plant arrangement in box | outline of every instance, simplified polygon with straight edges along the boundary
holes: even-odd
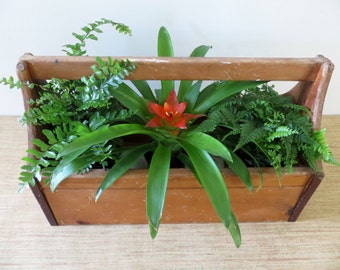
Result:
[[[100,199],[100,195],[122,175],[137,164],[143,163],[148,169],[148,180],[146,190],[146,205],[151,237],[155,238],[160,224],[165,199],[169,170],[172,164],[179,164],[190,169],[208,195],[213,206],[224,225],[230,232],[236,246],[241,245],[241,235],[237,221],[233,213],[227,188],[219,169],[220,165],[230,167],[249,190],[253,191],[253,185],[247,166],[259,167],[268,166],[274,167],[280,176],[283,167],[291,172],[294,166],[304,160],[317,171],[316,161],[321,160],[338,165],[325,142],[324,130],[313,131],[308,109],[302,106],[294,104],[289,97],[279,95],[268,82],[256,81],[216,81],[204,86],[202,81],[181,81],[176,91],[175,81],[161,81],[161,88],[153,90],[147,81],[131,81],[131,85],[125,81],[126,76],[138,69],[138,65],[127,60],[121,61],[110,58],[104,59],[97,57],[97,65],[91,67],[94,74],[77,80],[69,80],[54,78],[41,85],[30,82],[15,82],[13,78],[3,78],[0,82],[11,87],[20,87],[25,84],[32,88],[38,88],[39,98],[30,101],[31,108],[25,112],[21,120],[25,125],[41,126],[44,139],[33,139],[34,148],[27,150],[28,155],[23,158],[28,164],[22,167],[20,186],[35,185],[36,181],[44,181],[54,191],[61,182],[73,173],[84,173],[93,168],[103,167],[108,171],[98,188],[96,200]],[[68,56],[86,56],[86,41],[97,40],[96,33],[102,33],[101,26],[109,24],[123,34],[131,34],[130,30],[127,26],[103,18],[82,28],[83,34],[72,33],[78,43],[65,45],[65,51]],[[170,35],[165,27],[161,27],[158,34],[158,56],[173,57],[174,53]],[[193,50],[190,57],[204,57],[211,47],[203,45]],[[140,136],[138,142],[132,144],[130,138],[136,135]]]

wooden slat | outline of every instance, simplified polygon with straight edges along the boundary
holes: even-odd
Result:
[[[100,169],[95,169],[85,174],[74,174],[67,178],[67,180],[59,184],[58,189],[92,189],[95,191],[106,175],[107,171]],[[144,169],[131,169],[116,181],[114,185],[110,186],[109,189],[145,189],[147,181],[148,171]],[[202,188],[189,169],[170,169],[168,187],[169,189],[182,188]],[[290,173],[283,172],[280,179],[283,185],[292,187],[297,186],[305,186],[314,173],[312,169],[308,167],[296,167],[291,175]],[[279,180],[274,169],[272,168],[262,168],[263,183],[263,187],[279,187]],[[230,169],[224,168],[221,171],[226,183],[229,188],[244,188],[244,184]],[[249,168],[255,188],[260,185],[260,175],[258,169],[254,168]]]
[[[147,170],[132,170],[125,174],[104,192],[97,203],[94,203],[96,191],[106,172],[98,169],[84,175],[73,175],[59,185],[57,189],[53,194],[47,186],[44,190],[48,203],[51,206],[58,224],[122,224],[126,223],[133,224],[147,223],[145,212],[145,200],[147,177]],[[235,174],[226,168],[222,170],[235,214],[240,221],[287,221],[301,193],[314,174],[311,168],[297,168],[293,174],[282,173],[280,185],[274,170],[270,168],[263,168],[263,187],[257,191],[249,192]],[[162,223],[216,222],[220,222],[205,191],[200,186],[190,171],[186,169],[172,169],[169,175],[165,209],[163,214]],[[251,169],[252,178],[256,187],[260,186],[260,178],[256,169]]]
[[[320,56],[313,58],[254,58],[200,57],[193,58],[185,57],[111,57],[120,60],[129,58],[131,62],[138,63],[138,68],[128,79],[138,80],[142,79],[153,80],[254,80],[299,81],[312,81],[314,80],[321,65],[325,63],[330,63],[328,59]],[[91,74],[91,66],[97,63],[94,57],[76,57],[54,56],[34,56],[27,54],[20,58],[18,65],[18,71],[26,61],[32,77],[36,80],[44,80],[53,77],[68,79],[78,79],[82,76]]]

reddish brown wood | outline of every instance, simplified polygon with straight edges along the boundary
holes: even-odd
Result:
[[[105,191],[98,202],[94,203],[96,190],[107,172],[103,170],[96,170],[84,175],[75,175],[62,182],[55,193],[51,193],[47,186],[44,191],[49,204],[54,206],[54,213],[58,224],[101,224],[124,223],[138,224],[147,222],[145,214],[145,201],[147,177],[147,170],[131,170],[120,178],[117,182]],[[273,221],[277,220],[286,221],[290,218],[290,213],[304,188],[315,174],[310,168],[297,168],[293,174],[283,174],[281,178],[282,185],[280,188],[277,176],[272,168],[263,168],[263,175],[264,182],[262,188],[255,192],[249,192],[234,173],[228,169],[222,170],[232,203],[233,210],[239,221]],[[186,169],[171,169],[168,186],[165,208],[163,213],[162,222],[169,223],[214,222],[218,222],[219,220],[205,192],[190,171]],[[257,169],[250,169],[256,190],[260,183],[260,178]]]
[[[321,63],[314,79],[312,82],[308,81],[302,81],[297,84],[292,90],[286,94],[294,96],[296,104],[301,104],[307,107],[311,110],[312,114],[312,120],[314,129],[321,129],[321,124],[322,112],[325,98],[330,80],[334,69],[334,66],[329,60],[325,59],[325,61]]]
[[[322,180],[324,177],[324,173],[320,172],[321,173],[315,173],[305,187],[300,196],[295,206],[291,211],[289,214],[289,218],[288,221],[292,222],[296,221],[299,216],[306,205],[320,184]]]
[[[184,79],[205,80],[246,80],[297,81],[297,85],[285,95],[292,95],[297,104],[304,105],[311,109],[314,128],[319,128],[324,100],[333,69],[333,64],[323,56],[312,58],[168,58],[146,57],[127,57],[138,64],[138,69],[128,78],[153,80],[168,79],[180,80]],[[38,182],[33,190],[51,224],[100,224],[123,223],[145,223],[145,191],[147,175],[147,170],[131,170],[104,192],[98,203],[94,203],[95,192],[103,176],[103,170],[95,170],[85,176],[75,175],[64,181],[58,188],[56,192],[52,193]],[[239,221],[296,220],[323,177],[323,173],[315,173],[309,168],[296,168],[293,175],[282,175],[282,184],[280,188],[275,172],[270,168],[263,168],[265,183],[260,191],[251,193],[244,187],[234,174],[227,169],[223,171],[229,191],[233,208]],[[191,222],[212,222],[219,221],[206,195],[190,172],[184,169],[171,169],[165,208],[162,221],[170,223]],[[94,57],[65,57],[24,55],[20,60],[17,67],[17,72],[20,80],[39,82],[55,77],[67,79],[78,79],[82,76],[91,74],[91,65],[96,63]],[[26,101],[37,96],[36,91],[23,86],[23,95],[27,110],[29,106]],[[39,130],[29,126],[29,139],[40,135]],[[251,168],[255,185],[259,184],[259,174]]]
[[[313,58],[247,58],[197,57],[193,58],[185,57],[112,57],[119,60],[128,59],[134,63],[138,63],[138,68],[128,79],[140,80],[138,79],[155,80],[167,79],[176,80],[260,80],[265,81],[269,80],[286,81],[314,81],[319,70],[322,64],[329,61],[321,56]],[[32,77],[38,80],[45,80],[53,77],[69,79],[78,79],[83,76],[92,74],[91,66],[96,64],[96,57],[78,57],[56,56],[34,56],[26,54],[19,60],[27,63]]]
[[[58,225],[53,213],[52,209],[47,202],[44,192],[39,182],[37,180],[35,186],[30,186],[31,190],[42,209],[46,217],[51,225]],[[19,79],[23,82],[32,82],[33,80],[30,73],[26,62],[19,62],[17,66],[17,72]],[[32,89],[28,88],[24,83],[22,89],[22,93],[24,104],[26,112],[30,107],[29,100],[34,99],[38,96],[36,89]],[[31,142],[33,138],[37,138],[41,137],[41,130],[33,125],[30,125],[27,130],[28,138],[28,148],[32,148],[36,147]]]

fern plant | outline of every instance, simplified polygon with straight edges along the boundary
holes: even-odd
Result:
[[[314,170],[318,170],[316,162],[320,160],[337,165],[340,165],[334,158],[327,144],[324,136],[325,130],[313,131],[310,119],[310,111],[305,107],[300,105],[294,104],[289,96],[280,95],[274,90],[274,86],[266,84],[255,88],[250,88],[238,94],[226,99],[224,103],[212,108],[207,118],[197,129],[203,132],[208,132],[221,141],[227,146],[231,148],[246,162],[248,166],[265,167],[274,167],[279,176],[283,167],[289,172],[293,172],[293,166],[300,165],[302,161],[306,161]]]
[[[131,29],[124,24],[115,22],[111,20],[105,18],[101,18],[103,19],[88,24],[81,29],[84,32],[80,33],[71,33],[77,40],[77,42],[73,44],[67,44],[62,47],[66,47],[62,50],[69,56],[83,56],[87,54],[86,47],[86,42],[90,40],[98,40],[97,33],[103,33],[100,26],[106,25],[110,25],[115,28],[117,32],[127,35],[131,35]]]
[[[127,59],[120,62],[111,58],[105,62],[97,56],[97,65],[91,66],[93,74],[87,77],[83,77],[79,80],[68,80],[53,78],[44,85],[29,83],[28,88],[37,88],[38,98],[29,101],[30,107],[22,116],[21,122],[26,125],[41,126],[45,140],[35,139],[31,142],[35,147],[27,150],[28,156],[22,159],[28,163],[23,166],[19,179],[20,190],[29,185],[35,185],[35,179],[40,181],[43,177],[46,185],[50,182],[53,171],[60,161],[59,153],[63,147],[77,137],[106,126],[112,125],[120,121],[132,119],[136,112],[125,108],[117,99],[113,98],[112,91],[120,86],[127,75],[136,68]],[[117,139],[103,142],[92,147],[84,153],[84,158],[76,165],[75,170],[79,172],[87,172],[93,165],[105,167],[115,162],[124,151],[122,147],[122,140]],[[110,23],[118,32],[130,35],[131,31],[127,26],[106,19],[102,19],[82,28],[84,34],[72,33],[80,42],[64,45],[69,50],[63,50],[70,56],[76,56],[85,55],[86,51],[84,49],[88,40],[97,40],[95,33],[102,33],[100,26]],[[3,78],[0,82],[12,88],[20,88],[24,82],[14,80],[11,76],[9,79]]]

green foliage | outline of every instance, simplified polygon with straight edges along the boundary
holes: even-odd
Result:
[[[159,143],[156,148],[152,157],[149,169],[147,185],[146,190],[146,209],[147,215],[149,222],[150,234],[153,239],[156,237],[160,223],[164,206],[168,180],[169,171],[170,167],[172,145],[168,143],[164,144],[163,143]]]
[[[78,41],[74,44],[67,44],[63,46],[67,49],[62,50],[69,56],[82,56],[86,55],[86,42],[89,40],[98,40],[98,38],[96,34],[101,33],[103,32],[100,27],[104,25],[110,25],[115,28],[118,32],[124,34],[131,35],[131,31],[128,26],[125,25],[121,23],[114,22],[111,20],[107,20],[109,19],[102,18],[101,20],[90,23],[82,28],[81,29],[83,32],[80,34],[76,33],[72,33],[72,34]]]
[[[326,143],[323,131],[313,131],[308,109],[299,105],[293,104],[290,97],[280,95],[270,86],[266,84],[260,87],[252,88],[246,90],[225,100],[223,104],[217,106],[210,110],[208,117],[198,128],[197,130],[211,133],[214,137],[218,138],[227,146],[235,151],[250,166],[256,166],[260,167],[271,166],[275,168],[280,176],[283,166],[288,172],[292,172],[293,166],[299,165],[302,160],[306,160],[311,167],[317,170],[316,161],[321,160],[337,164]]]
[[[158,56],[161,57],[172,57],[174,56],[174,52],[172,43],[170,35],[168,31],[165,27],[161,27],[158,34],[158,41],[157,45],[158,51]],[[161,83],[161,89],[155,92],[161,105],[164,102],[169,95],[169,94],[174,88],[174,81],[172,80],[162,80]]]
[[[27,82],[15,81],[14,77],[12,76],[7,77],[9,78],[4,77],[0,80],[0,84],[6,85],[7,86],[11,89],[15,88],[18,89],[22,88],[22,87],[24,84],[30,88],[33,88],[35,84]]]
[[[31,108],[24,114],[21,120],[25,125],[48,126],[48,129],[44,129],[43,133],[46,137],[46,143],[40,140],[35,142],[35,149],[29,149],[28,153],[36,159],[25,157],[24,159],[29,165],[23,167],[20,179],[22,182],[20,186],[22,187],[28,184],[34,184],[34,178],[40,180],[43,176],[47,184],[51,181],[52,173],[60,162],[58,155],[61,149],[75,138],[121,121],[125,121],[134,117],[135,112],[124,108],[118,100],[113,97],[112,92],[122,83],[124,78],[128,73],[133,71],[135,67],[127,61],[119,62],[110,58],[105,63],[102,59],[97,58],[98,64],[92,67],[93,74],[87,77],[83,77],[79,80],[72,81],[54,78],[44,85],[35,85],[35,87],[40,87],[38,99],[30,101]],[[81,172],[85,172],[91,168],[95,164],[105,167],[110,163],[120,158],[121,153],[117,151],[122,145],[122,140],[111,140],[95,144],[84,152],[77,161],[67,167],[68,173]]]
[[[11,89],[16,88],[18,89],[22,87],[22,82],[20,81],[15,81],[13,77],[14,76],[12,76],[8,77],[9,78],[4,77],[0,80],[0,84],[6,85],[7,86]]]
[[[237,247],[241,246],[241,237],[239,231],[238,226],[231,209],[230,201],[226,185],[222,176],[216,164],[208,153],[208,152],[202,149],[198,146],[192,144],[186,140],[180,140],[180,145],[184,148],[190,159],[194,167],[195,173],[203,187],[207,193],[218,215],[227,229],[229,229],[231,225],[234,230],[229,230],[232,236]]]

